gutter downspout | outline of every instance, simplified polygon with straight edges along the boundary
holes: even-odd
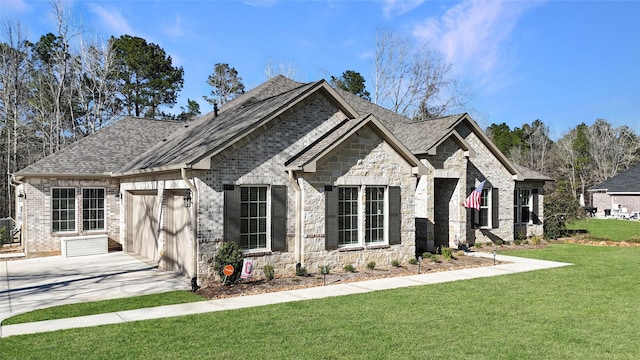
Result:
[[[193,224],[191,236],[192,241],[193,245],[193,270],[192,287],[194,283],[193,279],[196,279],[195,283],[197,287],[198,270],[197,257],[197,227],[198,223],[197,219],[198,211],[198,205],[199,207],[198,198],[199,198],[197,189],[195,186],[187,176],[186,168],[181,168],[181,176],[186,185],[188,186],[192,193],[192,198],[193,204],[191,208],[191,217]]]
[[[294,258],[297,264],[301,264],[303,267],[304,258],[304,254],[302,240],[302,227],[301,221],[302,217],[301,213],[302,209],[302,191],[292,170],[288,171],[290,181],[295,193],[295,227],[294,225],[295,233],[295,242]]]

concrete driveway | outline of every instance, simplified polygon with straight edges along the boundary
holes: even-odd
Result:
[[[123,252],[114,252],[109,254],[68,258],[63,258],[59,256],[12,261],[0,262],[0,322],[8,317],[38,309],[67,304],[127,297],[178,290],[189,290],[190,286],[187,278],[178,278],[169,273],[159,271],[156,267]]]

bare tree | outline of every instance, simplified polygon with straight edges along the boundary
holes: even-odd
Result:
[[[441,116],[446,113],[462,107],[469,101],[469,91],[460,87],[458,81],[450,77],[451,64],[446,63],[442,54],[430,48],[426,45],[418,46],[408,38],[403,38],[392,32],[386,31],[378,31],[376,35],[376,49],[373,62],[374,76],[373,103],[387,107],[395,112],[418,120],[422,120]]]
[[[2,26],[2,33],[7,42],[0,42],[0,125],[3,133],[2,146],[4,150],[2,163],[4,178],[1,185],[3,189],[0,210],[5,215],[12,216],[13,189],[11,185],[11,175],[20,166],[27,164],[20,159],[24,156],[22,150],[25,124],[28,117],[29,78],[28,67],[28,50],[24,33],[19,23],[4,22]]]
[[[111,42],[99,44],[98,40],[90,44],[81,39],[79,60],[75,65],[79,67],[74,72],[74,85],[78,90],[78,104],[80,115],[74,118],[73,127],[73,135],[81,137],[91,134],[114,120],[120,113],[122,109],[121,103],[117,101],[117,83],[114,78],[115,60]]]
[[[622,126],[614,129],[606,120],[598,119],[589,129],[588,134],[588,138],[590,145],[589,152],[594,164],[593,169],[596,183],[602,182],[628,168],[633,162],[637,160],[637,154],[640,149],[640,142],[638,138],[628,126]]]
[[[275,66],[270,59],[264,69],[265,78],[270,79],[276,76],[281,75],[293,80],[296,80],[298,75],[298,69],[290,63],[288,61],[286,64],[281,62],[276,65]]]

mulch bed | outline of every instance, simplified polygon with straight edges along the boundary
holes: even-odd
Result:
[[[371,270],[366,268],[353,272],[345,272],[341,269],[331,269],[329,274],[325,276],[317,273],[313,273],[306,276],[287,276],[277,277],[269,281],[259,277],[249,280],[243,280],[239,283],[232,285],[224,285],[217,281],[210,281],[196,292],[205,297],[212,299],[225,298],[283,291],[320,286],[369,280],[383,278],[413,275],[418,274],[418,265],[403,265],[405,266],[385,268]],[[438,262],[433,262],[429,259],[423,259],[420,268],[420,273],[430,273],[460,269],[481,267],[494,265],[494,260],[469,256],[456,256],[450,261],[443,260],[441,255],[438,255]],[[259,276],[263,276],[258,268]]]

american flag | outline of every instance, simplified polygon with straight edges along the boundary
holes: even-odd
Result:
[[[462,204],[465,208],[475,208],[476,210],[480,210],[480,200],[482,191],[486,180],[484,180],[479,184],[477,188],[475,188]]]

